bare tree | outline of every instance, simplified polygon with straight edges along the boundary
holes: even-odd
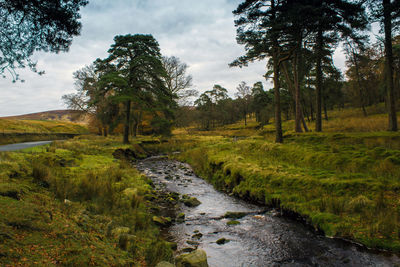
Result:
[[[237,87],[237,91],[235,94],[235,95],[238,99],[241,107],[240,109],[244,119],[245,126],[247,126],[247,115],[249,114],[249,110],[252,96],[250,86],[247,85],[246,82],[242,81]]]
[[[192,88],[191,90],[192,84],[192,76],[187,74],[188,65],[180,61],[180,59],[174,56],[169,57],[165,56],[162,58],[162,62],[167,73],[167,77],[165,78],[165,82],[167,87],[171,93],[176,95],[179,99],[179,104],[183,106],[188,105],[190,97],[197,96],[198,92]]]

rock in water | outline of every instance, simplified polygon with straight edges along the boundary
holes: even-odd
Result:
[[[229,242],[231,240],[229,240],[225,238],[221,238],[219,239],[215,242],[219,245],[222,245]]]
[[[176,266],[179,267],[207,267],[209,266],[207,262],[207,256],[205,251],[201,249],[199,249],[187,254],[183,254],[177,257],[176,260]]]
[[[194,197],[189,197],[186,196],[182,197],[182,201],[186,206],[191,207],[195,207],[201,204],[201,203],[198,199]]]
[[[240,219],[241,218],[247,215],[247,213],[243,212],[233,212],[229,211],[225,213],[224,218]]]

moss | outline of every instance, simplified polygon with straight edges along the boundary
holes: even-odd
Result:
[[[234,220],[230,220],[232,221],[228,221],[227,224],[229,226],[239,225],[240,223],[241,222]]]

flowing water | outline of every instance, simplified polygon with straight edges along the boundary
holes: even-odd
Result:
[[[264,207],[250,204],[217,191],[209,184],[195,175],[189,165],[161,157],[153,157],[142,161],[137,164],[138,169],[151,178],[158,189],[196,197],[201,203],[198,207],[192,207],[180,206],[180,212],[184,212],[186,217],[183,223],[175,223],[168,229],[169,235],[178,245],[178,251],[188,247],[198,247],[206,250],[209,265],[225,267],[246,266],[400,266],[400,258],[394,255],[373,252],[354,244],[340,240],[327,238],[317,234],[301,223],[288,218],[281,217],[275,210],[268,210]],[[228,226],[227,222],[231,220],[224,218],[225,212],[244,212],[248,215],[236,220],[241,224]],[[222,237],[230,241],[219,246],[216,241]]]

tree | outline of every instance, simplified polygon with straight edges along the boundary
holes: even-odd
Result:
[[[251,102],[251,91],[249,86],[243,81],[237,86],[237,91],[235,94],[235,95],[238,99],[241,109],[241,113],[243,114],[244,122],[245,126],[247,126],[247,115],[249,114],[249,110]]]
[[[385,58],[385,85],[387,94],[386,101],[388,110],[389,128],[390,131],[396,131],[398,130],[394,90],[393,71],[393,52],[392,39],[393,31],[398,30],[398,26],[400,21],[400,1],[398,0],[390,1],[392,0],[367,0],[367,4],[370,14],[371,22],[379,21],[381,25],[381,30],[384,34]]]
[[[198,99],[194,102],[200,112],[199,114],[201,118],[201,122],[203,129],[208,130],[215,127],[218,121],[221,124],[225,124],[227,121],[232,122],[232,120],[227,120],[226,117],[227,107],[229,103],[228,102],[229,98],[227,94],[227,89],[219,85],[214,85],[212,90],[209,90],[200,95]]]
[[[257,82],[253,85],[252,90],[252,96],[253,100],[252,103],[252,109],[255,113],[256,121],[259,122],[261,127],[268,123],[268,122],[270,118],[273,113],[272,102],[273,104],[273,95],[269,90],[268,92],[264,91],[263,86],[261,82]]]
[[[79,35],[81,27],[79,10],[89,2],[86,0],[15,0],[0,0],[0,13],[1,19],[0,26],[2,30],[0,32],[0,73],[5,77],[6,70],[12,77],[14,82],[20,79],[18,74],[15,69],[29,67],[32,71],[37,72],[36,65],[30,58],[35,51],[56,52],[67,51],[71,44],[73,36]]]
[[[327,47],[338,42],[339,32],[344,36],[355,35],[355,31],[358,29],[365,29],[367,22],[364,10],[361,4],[345,0],[341,0],[325,1],[319,0],[313,2],[314,6],[314,17],[316,21],[315,34],[315,45],[314,49],[316,58],[316,127],[316,131],[318,132],[322,131],[322,121],[321,117],[322,107],[323,82],[322,61],[325,56],[331,54],[331,52]]]
[[[181,62],[179,58],[173,56],[169,57],[162,57],[162,62],[167,74],[165,79],[165,83],[167,87],[171,94],[177,95],[181,105],[187,104],[187,99],[190,97],[197,96],[197,90],[191,89],[192,83],[192,76],[187,74],[187,70],[188,66],[184,63]]]
[[[238,6],[234,13],[237,17],[234,24],[237,28],[237,42],[245,46],[246,54],[240,57],[230,64],[230,66],[238,66],[240,67],[247,66],[249,62],[265,59],[267,57],[272,57],[273,64],[274,98],[275,114],[276,142],[282,143],[283,139],[281,121],[280,92],[280,87],[279,80],[281,56],[280,39],[283,37],[280,33],[282,29],[279,19],[279,8],[283,1],[272,0],[268,1],[256,0],[246,0]],[[266,78],[270,77],[266,74]]]
[[[116,87],[116,98],[125,104],[125,118],[123,142],[129,144],[129,137],[131,118],[132,103],[137,104],[135,108],[140,109],[143,104],[149,107],[156,107],[160,110],[159,104],[162,102],[162,111],[169,115],[166,103],[170,103],[174,98],[170,91],[166,87],[164,82],[167,75],[162,63],[160,51],[158,43],[152,35],[144,35],[140,34],[132,35],[128,34],[123,36],[119,35],[114,38],[114,43],[108,51],[109,57],[104,61],[113,66],[114,70],[101,78],[105,85]]]
[[[115,92],[112,88],[102,86],[100,81],[102,76],[106,74],[110,71],[104,66],[102,61],[98,59],[92,64],[74,72],[73,74],[75,81],[75,86],[78,92],[65,95],[62,98],[69,108],[81,111],[85,114],[88,114],[94,118],[99,128],[99,133],[107,137],[108,132],[114,128],[119,121],[118,119],[119,107],[113,99]]]

